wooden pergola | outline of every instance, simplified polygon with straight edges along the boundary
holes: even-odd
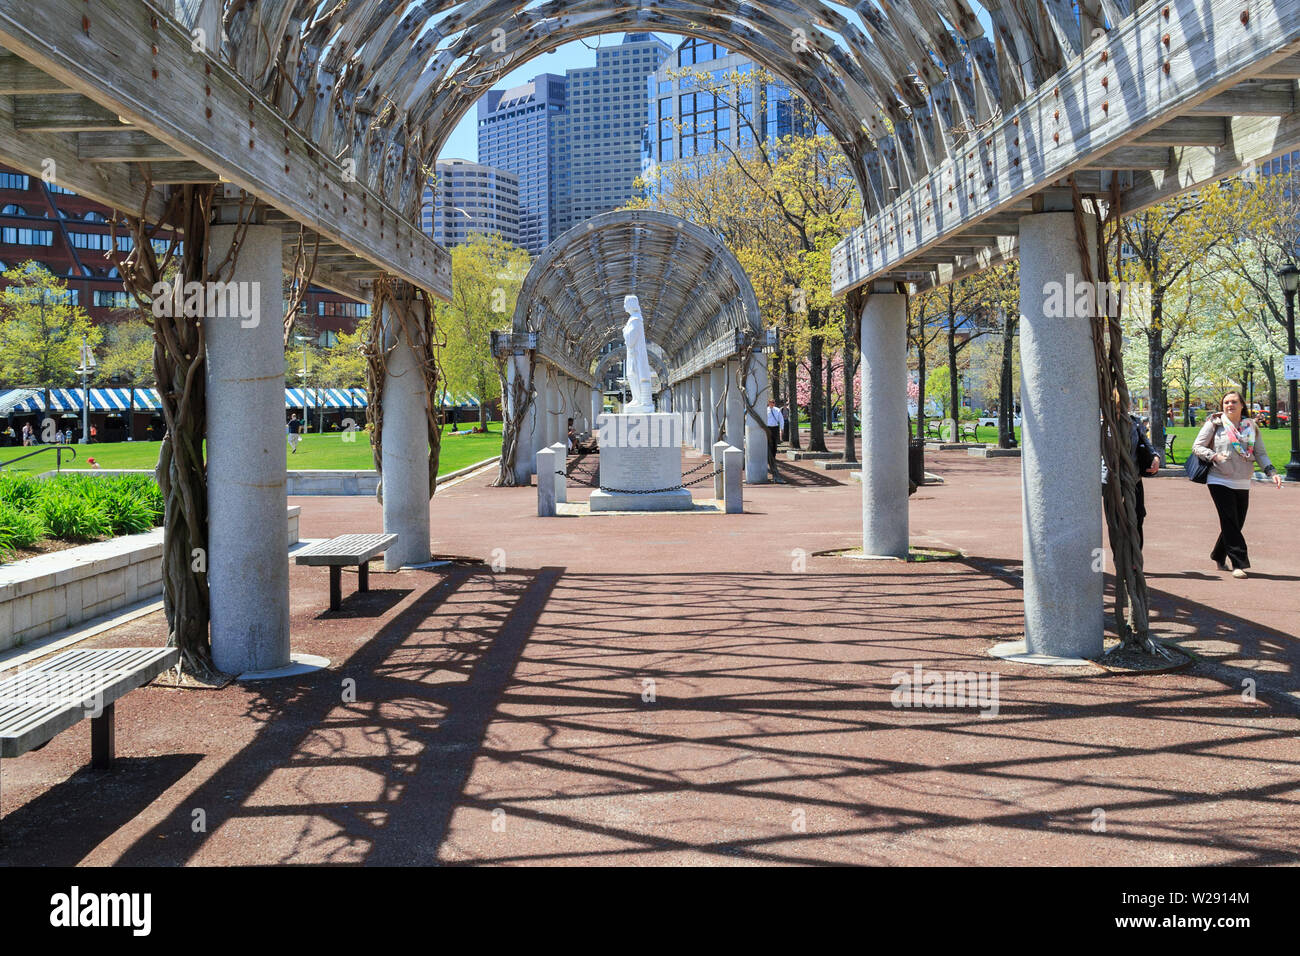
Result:
[[[577,225],[555,240],[533,264],[521,286],[509,336],[495,336],[498,353],[512,356],[507,368],[511,398],[525,382],[532,401],[508,400],[506,430],[522,432],[513,461],[503,461],[502,477],[512,472],[517,482],[527,482],[536,452],[562,439],[567,418],[572,417],[595,430],[602,400],[599,390],[607,345],[622,342],[624,296],[637,294],[644,314],[647,343],[660,374],[659,409],[685,412],[690,444],[703,451],[725,432],[730,443],[748,449],[749,481],[763,480],[764,438],[746,427],[742,389],[748,386],[751,403],[767,388],[765,361],[751,359],[748,375],[743,368],[745,356],[766,345],[756,293],[739,262],[718,237],[680,217],[649,210],[609,211]]]
[[[1033,300],[1041,285],[1090,266],[1074,233],[1076,191],[1115,194],[1130,211],[1300,146],[1295,84],[1300,75],[1300,0],[1077,0],[866,0],[856,3],[803,0],[465,0],[0,0],[0,160],[130,214],[163,218],[170,190],[215,183],[212,255],[243,248],[231,279],[278,287],[281,271],[300,272],[302,248],[315,249],[313,282],[360,299],[407,286],[446,300],[451,280],[448,254],[418,228],[424,184],[445,140],[474,102],[512,69],[573,39],[623,30],[674,33],[713,40],[768,67],[809,103],[846,152],[862,192],[865,222],[834,254],[833,288],[863,292],[863,353],[866,399],[864,482],[864,548],[868,554],[906,555],[905,368],[905,295],[1018,255],[1022,262],[1026,425],[1026,635],[1030,648],[1068,655],[1100,646],[1100,576],[1086,571],[1100,534],[1093,464],[1097,461],[1095,383],[1084,378],[1094,363],[1081,328],[1047,323]],[[233,449],[238,439],[272,445],[279,427],[221,420],[208,424],[212,633],[229,666],[261,669],[288,658],[287,574],[249,571],[285,559],[277,536],[259,532],[282,505],[284,462],[265,454],[252,473]],[[421,434],[426,393],[396,384],[424,361],[396,327],[424,317],[421,301],[398,297],[378,309],[392,351],[384,405],[385,527],[403,538],[395,560],[410,563],[428,555],[428,503],[410,434]],[[210,395],[237,389],[250,414],[282,413],[272,322],[258,333],[210,328],[206,346]],[[250,212],[244,231],[231,225],[230,205]],[[1067,521],[1047,509],[1047,501],[1069,502]],[[1055,431],[1074,444],[1053,445]]]

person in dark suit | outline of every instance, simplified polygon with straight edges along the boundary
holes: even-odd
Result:
[[[1143,526],[1146,513],[1142,479],[1144,475],[1155,475],[1161,466],[1161,459],[1155,452],[1143,427],[1137,419],[1133,419],[1132,424],[1131,448],[1138,475],[1138,480],[1135,485],[1135,501],[1140,548],[1144,543]]]

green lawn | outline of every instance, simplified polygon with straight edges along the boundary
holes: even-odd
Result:
[[[1265,447],[1271,460],[1279,470],[1283,470],[1290,459],[1291,442],[1289,428],[1284,427],[1278,429],[1262,428]],[[1181,426],[1166,429],[1166,435],[1178,436],[1174,447],[1174,456],[1180,464],[1185,460],[1199,431],[1199,427],[1188,427]]]
[[[286,441],[286,461],[290,470],[370,470],[374,466],[366,433],[358,432],[348,436],[343,433],[303,435],[297,453],[289,454]],[[77,459],[71,461],[64,455],[64,470],[84,469],[86,457],[93,457],[103,469],[152,469],[156,465],[160,442],[121,442],[76,446]],[[439,473],[445,474],[500,454],[500,423],[490,423],[488,434],[466,435],[450,435],[450,427],[445,429],[440,452]],[[46,472],[54,469],[55,457],[51,451],[7,467],[4,471]],[[18,447],[0,448],[0,461],[7,461],[31,450]],[[354,441],[344,441],[345,437],[353,437]]]

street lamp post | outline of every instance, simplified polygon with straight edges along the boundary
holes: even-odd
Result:
[[[304,404],[303,423],[308,433],[310,432],[310,419],[308,410],[306,406],[307,394],[308,365],[307,352],[307,345],[312,339],[303,333],[295,333],[295,339],[302,345],[303,355],[303,364],[300,372],[301,386]]]
[[[1293,370],[1288,382],[1288,405],[1291,442],[1291,458],[1286,467],[1286,480],[1300,482],[1300,415],[1297,415],[1298,394],[1297,383]],[[1293,357],[1298,355],[1295,312],[1295,301],[1297,292],[1300,288],[1300,270],[1294,265],[1290,263],[1278,271],[1285,293],[1288,334],[1288,356]]]
[[[84,336],[81,351],[81,366],[78,370],[82,378],[83,404],[82,431],[79,443],[86,445],[89,441],[89,404],[88,377],[95,364],[95,360]]]

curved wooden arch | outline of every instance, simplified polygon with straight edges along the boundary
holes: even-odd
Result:
[[[813,109],[849,156],[870,216],[974,136],[979,126],[1014,106],[1083,49],[1084,38],[1106,32],[1134,9],[1130,0],[1079,0],[1079,15],[1058,0],[754,0],[423,0],[367,0],[345,3],[334,0],[223,0],[225,55],[250,85],[263,92],[297,129],[336,158],[353,160],[357,178],[415,221],[426,174],[455,124],[507,72],[571,40],[618,31],[653,31],[704,38],[745,54],[783,78]],[[975,11],[982,10],[994,30],[991,40]]]
[[[577,377],[586,378],[602,347],[619,338],[626,317],[621,305],[625,295],[637,294],[646,318],[646,341],[659,347],[666,366],[665,384],[685,375],[704,355],[733,354],[738,330],[756,334],[763,326],[757,299],[742,266],[717,236],[684,219],[655,210],[605,212],[576,226],[554,241],[531,267],[521,287],[512,323],[513,333],[537,333],[539,354],[559,367],[571,369]]]

